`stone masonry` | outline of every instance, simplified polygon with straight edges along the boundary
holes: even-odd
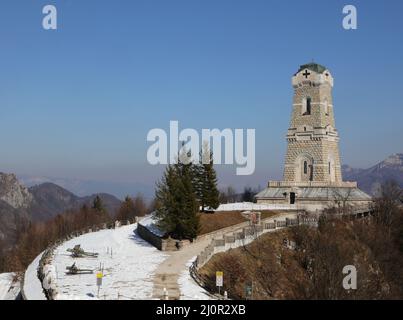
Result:
[[[309,211],[337,205],[344,204],[348,201],[352,205],[366,205],[372,200],[368,195],[358,189],[356,182],[346,182],[342,181],[341,165],[338,142],[339,138],[335,125],[332,91],[334,80],[329,70],[325,67],[316,63],[310,63],[301,66],[292,78],[292,85],[294,90],[292,111],[290,125],[286,136],[287,144],[283,181],[270,181],[267,188],[255,196],[258,203],[286,204],[296,205]]]

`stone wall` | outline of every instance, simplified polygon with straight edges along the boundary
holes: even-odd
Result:
[[[307,225],[313,227],[318,227],[319,215],[308,215],[295,213],[293,214],[284,214],[262,220],[259,225],[253,225],[236,230],[230,234],[225,234],[222,239],[213,239],[207,247],[198,255],[196,259],[189,268],[189,273],[196,283],[207,290],[203,278],[198,271],[217,253],[223,252],[243,246],[244,246],[252,242],[262,235],[268,232],[273,232],[288,227],[300,225]],[[207,293],[216,299],[222,299],[222,296],[219,297],[212,294],[207,291]]]
[[[252,242],[265,233],[289,226],[296,225],[306,222],[306,221],[302,219],[302,215],[297,213],[289,213],[285,214],[280,214],[280,215],[262,220],[260,224],[255,225],[251,225],[237,229],[236,230],[222,235],[222,238],[218,238],[212,239],[210,243],[197,257],[195,264],[197,270],[207,263],[214,254],[227,251],[227,250],[244,246]]]

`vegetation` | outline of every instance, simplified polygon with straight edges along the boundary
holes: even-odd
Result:
[[[247,221],[245,217],[241,215],[241,213],[237,211],[230,211],[226,212],[217,212],[214,214],[200,214],[200,221],[201,227],[200,234],[204,234],[208,233],[224,228],[238,224]]]
[[[211,208],[216,209],[219,205],[219,192],[217,188],[217,179],[213,164],[212,154],[206,144],[201,154],[201,163],[195,163],[191,161],[191,152],[182,150],[178,158],[178,163],[167,167],[161,180],[157,185],[155,207],[155,217],[158,222],[159,227],[163,230],[170,236],[176,239],[192,239],[196,238],[200,231],[200,218],[199,211],[204,212],[206,208]],[[207,156],[209,161],[205,160]]]
[[[201,273],[211,291],[215,291],[215,272],[219,270],[224,272],[224,290],[228,291],[230,298],[246,299],[245,288],[253,286],[253,299],[403,299],[403,225],[402,192],[393,182],[383,186],[382,196],[376,200],[374,214],[370,217],[351,220],[347,216],[342,219],[329,214],[323,216],[318,228],[299,226],[264,235],[249,245],[214,256],[207,265],[202,268]],[[341,284],[345,275],[341,272],[346,265],[355,265],[358,275],[358,290],[345,290]],[[284,245],[284,240],[295,242],[293,249]]]
[[[198,204],[193,184],[194,170],[193,163],[186,164],[179,159],[177,164],[169,165],[166,169],[162,180],[158,183],[156,193],[156,205],[155,218],[157,219],[159,227],[172,237],[178,239],[193,239],[197,236],[200,227],[199,223],[198,208]]]
[[[127,195],[125,199],[122,203],[121,206],[116,215],[116,220],[132,220],[136,218],[136,217],[140,217],[145,216],[148,210],[147,205],[142,195],[138,194],[134,199],[128,196]]]
[[[231,186],[229,186],[225,189],[220,191],[219,195],[219,199],[220,203],[233,203],[237,201],[238,200],[238,196],[235,189]]]
[[[12,248],[8,247],[0,240],[0,272],[8,272],[23,271],[34,259],[38,254],[52,244],[73,232],[88,228],[105,223],[112,223],[115,219],[122,220],[128,220],[138,215],[144,215],[148,210],[142,195],[138,195],[134,200],[127,197],[113,219],[108,213],[100,197],[96,197],[91,206],[83,205],[80,209],[70,210],[60,214],[48,221],[44,222],[33,223],[26,219],[18,219],[17,227],[15,233],[16,243]]]
[[[206,208],[215,209],[220,205],[219,196],[219,192],[217,188],[217,179],[216,174],[213,163],[213,154],[210,150],[207,143],[203,145],[203,150],[201,153],[201,163],[195,166],[195,170],[196,174],[193,182],[195,187],[196,195],[202,212],[205,212]]]

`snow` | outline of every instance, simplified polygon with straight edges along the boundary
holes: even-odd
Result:
[[[208,295],[207,291],[198,285],[190,275],[189,268],[196,259],[198,257],[194,257],[188,261],[186,265],[186,269],[180,275],[178,280],[179,288],[180,286],[181,295],[180,300],[210,300],[212,299],[210,295]]]
[[[237,202],[239,203],[234,203],[222,204],[215,210],[216,212],[225,211],[245,211],[264,210],[276,210],[287,209],[291,209],[286,206],[282,205],[274,204],[259,204],[248,202]]]
[[[96,274],[102,265],[104,272],[103,282],[100,290],[99,299],[113,300],[118,299],[148,299],[152,298],[153,284],[152,277],[155,270],[160,263],[165,260],[168,256],[143,240],[135,232],[136,224],[113,229],[100,231],[86,234],[68,241],[56,248],[52,264],[47,270],[51,282],[57,293],[56,299],[63,300],[81,300],[98,299],[96,281]],[[82,245],[82,249],[88,252],[99,252],[98,258],[88,257],[73,259],[67,250],[78,244]],[[71,266],[75,261],[78,268],[95,270],[93,274],[66,275],[66,267]]]
[[[154,218],[153,213],[151,213],[151,214],[143,218],[139,223],[143,226],[147,228],[148,230],[154,234],[159,237],[163,237],[165,233],[157,227],[156,222],[156,221]]]
[[[4,274],[0,274],[0,300],[15,300],[17,297],[20,291],[20,284],[18,281],[14,282],[15,273],[2,273]]]
[[[26,300],[46,300],[46,297],[43,291],[41,283],[37,276],[37,271],[39,264],[39,262],[42,257],[43,253],[39,254],[33,262],[29,265],[25,273],[24,278],[24,292]]]

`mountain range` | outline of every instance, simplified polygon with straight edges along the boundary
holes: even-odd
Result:
[[[19,182],[18,178],[13,174],[0,173],[0,239],[5,240],[12,243],[14,231],[18,222],[18,219],[25,218],[31,221],[46,221],[61,213],[65,212],[66,210],[78,208],[85,204],[90,206],[97,195],[101,198],[105,207],[110,214],[114,214],[116,210],[120,207],[121,201],[113,195],[103,193],[80,197],[65,189],[53,183],[46,182],[29,188]]]
[[[24,218],[34,221],[45,221],[69,209],[78,208],[84,204],[90,205],[97,194],[100,196],[109,213],[113,214],[121,204],[120,200],[114,196],[106,193],[95,194],[88,196],[79,196],[54,183],[50,182],[39,183],[42,180],[35,180],[40,184],[27,187],[13,174],[0,173],[0,240],[5,239],[9,242],[12,242],[12,238],[19,218]],[[379,163],[367,169],[353,168],[347,165],[342,166],[343,179],[346,181],[357,181],[359,188],[371,195],[377,195],[380,187],[386,180],[395,180],[403,189],[403,154],[399,153],[390,156]]]
[[[367,169],[353,168],[347,165],[343,165],[342,168],[343,179],[346,181],[357,181],[359,188],[371,195],[375,196],[379,194],[380,186],[385,182],[389,180],[394,180],[403,189],[403,153],[398,153],[393,155],[392,155],[375,165]]]

